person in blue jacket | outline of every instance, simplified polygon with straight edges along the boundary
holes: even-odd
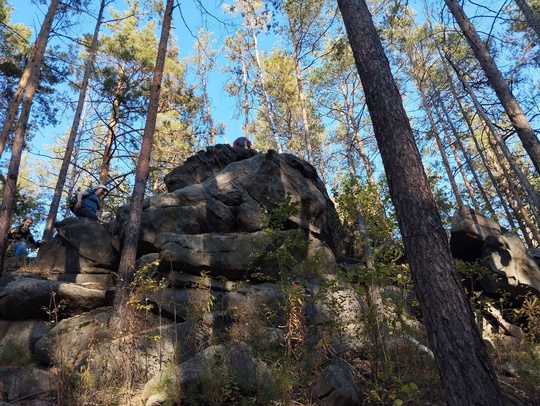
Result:
[[[77,201],[74,212],[75,216],[88,218],[95,221],[101,221],[99,216],[99,212],[101,208],[102,202],[107,190],[106,186],[102,184],[99,184],[93,188],[78,192],[77,197]]]

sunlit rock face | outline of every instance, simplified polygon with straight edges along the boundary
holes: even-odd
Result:
[[[293,230],[301,230],[300,237],[311,243],[296,253],[301,260],[318,252],[330,264],[347,252],[346,239],[335,208],[313,166],[301,159],[290,154],[279,154],[271,150],[265,153],[231,147],[227,145],[216,145],[195,155],[165,177],[169,192],[149,197],[145,202],[140,231],[139,254],[160,253],[161,268],[198,274],[202,272],[234,279],[243,278],[250,269],[254,269],[256,258]],[[264,214],[274,210],[288,199],[298,204],[298,212],[291,215],[284,222],[281,236],[268,241],[262,231]],[[117,220],[119,225],[118,241],[122,241],[129,208],[120,208]]]

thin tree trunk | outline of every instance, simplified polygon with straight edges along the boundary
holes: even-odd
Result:
[[[501,192],[501,189],[487,162],[484,152],[479,144],[470,119],[463,106],[456,89],[452,80],[451,79],[450,84],[451,91],[458,105],[459,110],[467,126],[469,136],[472,140],[474,144],[483,166],[499,199],[499,202],[505,212],[508,223],[512,229],[514,227],[514,217],[509,210],[508,205]],[[497,217],[490,200],[486,194],[484,189],[482,188],[483,197],[493,219],[497,221]]]
[[[426,113],[432,130],[432,134],[435,139],[446,173],[457,203],[458,207],[463,206],[463,201],[456,181],[452,171],[446,154],[445,149],[439,136],[437,128],[427,99],[422,85],[419,83],[417,83],[417,89],[419,90],[424,108],[424,110]]]
[[[128,313],[127,304],[129,285],[133,281],[134,276],[142,212],[146,183],[148,177],[154,132],[156,126],[162,80],[172,19],[174,0],[167,0],[164,13],[159,45],[150,93],[150,97],[147,118],[145,125],[133,192],[131,202],[119,268],[119,278],[114,305],[114,318],[118,324],[117,329],[121,332],[127,324],[124,316]]]
[[[103,153],[103,159],[102,164],[100,170],[99,183],[106,184],[109,176],[110,169],[110,165],[114,152],[113,147],[116,141],[116,134],[115,130],[118,122],[118,113],[120,105],[120,100],[117,95],[113,101],[113,106],[107,127],[107,133],[105,141],[105,145]],[[117,87],[117,92],[121,91],[120,90],[121,84],[119,83]]]
[[[491,86],[496,93],[532,162],[538,174],[540,174],[540,142],[530,124],[519,104],[513,95],[509,86],[496,65],[486,46],[479,36],[475,28],[468,18],[457,0],[444,0],[456,20],[470,45],[483,70]]]
[[[260,84],[264,99],[266,110],[267,108],[267,113],[271,136],[274,137],[274,141],[278,152],[283,154],[283,150],[280,141],[279,136],[275,122],[275,115],[266,86],[265,82],[264,73],[262,66],[258,49],[258,40],[254,28],[254,22],[249,18],[249,27],[251,28],[251,32],[254,44],[255,60],[258,75]]]
[[[446,121],[450,127],[451,132],[454,136],[457,149],[454,147],[457,162],[460,162],[458,152],[460,151],[465,160],[465,163],[468,170],[472,175],[477,188],[481,195],[485,205],[490,213],[490,214],[495,215],[490,201],[480,180],[477,172],[467,151],[462,142],[458,131],[454,125],[448,111],[439,96],[436,101],[438,106],[442,111],[443,117],[440,118],[441,122]],[[480,204],[474,195],[474,191],[472,188],[466,177],[466,173],[461,164],[459,163],[466,186],[476,211],[481,211]],[[449,135],[448,136],[448,142],[453,145]]]
[[[293,23],[289,17],[288,22],[289,30],[294,50],[293,55],[293,59],[295,71],[295,76],[298,93],[298,98],[300,105],[305,145],[307,155],[307,159],[310,164],[314,165],[312,146],[311,139],[311,134],[305,97],[304,88],[299,56],[299,45],[294,30]]]
[[[7,238],[14,206],[16,193],[16,186],[18,178],[22,152],[24,147],[25,139],[32,102],[37,83],[28,83],[26,89],[22,104],[21,113],[18,122],[13,141],[11,158],[6,179],[4,186],[2,204],[0,208],[0,234],[1,238],[0,253],[0,276],[3,271],[3,265],[5,254],[7,247]]]
[[[66,148],[55,188],[46,222],[43,239],[47,241],[51,239],[54,233],[53,224],[55,222],[63,191],[66,180],[70,162],[72,156],[84,106],[89,79],[92,71],[97,49],[99,33],[102,21],[104,9],[106,4],[106,0],[101,0],[101,2],[96,24],[93,35],[92,42],[90,47],[83,77],[81,84],[77,106],[67,142]]]
[[[469,180],[463,164],[462,165],[461,159],[455,146],[442,114],[439,108],[440,105],[443,106],[438,96],[436,101],[432,103],[439,122],[443,130],[448,145],[451,150],[458,169],[459,170],[470,199],[476,211],[480,212],[480,208]],[[457,139],[457,133],[454,133]],[[431,99],[433,102],[433,97]]]
[[[215,145],[215,138],[217,133],[212,115],[210,99],[208,92],[208,68],[211,68],[212,63],[211,56],[207,52],[210,45],[206,36],[204,42],[200,42],[197,48],[196,63],[198,67],[197,73],[200,78],[202,90],[202,96],[203,114],[202,118],[203,122],[207,124],[209,133],[208,141],[209,145]]]
[[[448,79],[450,91],[456,102],[460,113],[468,129],[469,135],[473,142],[487,174],[499,199],[499,203],[505,212],[509,224],[513,229],[514,225],[514,219],[502,194],[498,183],[486,162],[486,159],[484,153],[477,140],[474,129],[472,125],[471,120],[465,110],[462,103],[461,98],[454,84],[454,80],[449,71],[447,65],[444,65],[444,70]],[[476,174],[476,171],[474,171],[476,181],[483,198],[485,207],[487,208],[493,220],[497,220],[498,218],[491,201]],[[439,47],[437,47],[437,51],[441,59],[445,59]],[[471,170],[473,169],[472,161],[468,157]],[[462,146],[461,140],[457,135],[456,138]],[[446,114],[449,122],[452,123],[447,112]],[[459,133],[454,130],[455,135]],[[462,147],[462,152],[466,149]]]
[[[420,301],[427,331],[444,388],[447,404],[452,406],[475,405],[502,406],[501,391],[456,270],[447,239],[413,135],[407,115],[403,107],[399,90],[393,79],[389,64],[366,4],[363,0],[337,0],[345,25],[363,87],[388,181],[390,193],[395,207],[407,257],[409,261],[417,296]]]
[[[357,142],[358,152],[362,160],[368,179],[371,184],[375,184],[374,173],[373,168],[365,151],[364,143],[360,135],[360,130],[355,117],[352,104],[349,101],[345,87],[346,85],[342,77],[340,77],[340,90],[343,96],[344,100],[344,105],[346,114],[347,126],[353,129],[354,138]],[[349,143],[352,149],[352,142]],[[349,138],[349,134],[346,136]]]
[[[303,80],[301,76],[300,61],[295,59],[295,71],[298,93],[302,115],[302,119],[307,157],[310,164],[314,165],[313,153],[311,139],[311,132],[308,117],[308,115],[303,86]]]
[[[39,75],[46,47],[54,18],[60,2],[59,0],[52,0],[33,48],[18,85],[17,89],[9,102],[6,114],[6,118],[3,124],[0,134],[0,157],[2,156],[10,133],[14,124],[18,109],[22,101],[25,90],[28,84],[32,83],[36,84],[39,79]]]
[[[467,93],[471,98],[479,115],[491,133],[508,162],[525,190],[528,202],[532,212],[534,214],[538,224],[540,224],[540,217],[538,213],[540,206],[540,201],[534,189],[512,155],[506,144],[495,127],[489,119],[483,108],[477,99],[473,90],[461,72],[458,66],[448,57],[447,59],[454,69],[458,78],[463,85]]]
[[[525,0],[514,0],[525,17],[529,26],[533,29],[539,40],[540,38],[540,23],[539,21]]]
[[[21,110],[14,136],[9,167],[4,186],[2,202],[0,209],[0,276],[3,272],[4,260],[7,247],[8,232],[11,225],[11,219],[14,207],[16,192],[16,188],[19,172],[21,160],[32,102],[39,80],[39,74],[43,61],[43,57],[54,18],[59,5],[59,0],[53,0],[50,5],[38,37],[36,41],[35,50],[25,69],[28,73]],[[6,139],[12,124],[5,121],[0,138],[4,136],[4,130]],[[11,102],[8,108],[8,115],[10,114]]]
[[[533,248],[535,247],[531,239],[529,234],[533,235],[536,240],[540,242],[540,238],[537,227],[534,226],[526,209],[521,196],[515,185],[514,181],[497,149],[493,148],[492,150],[496,160],[494,167],[497,172],[502,179],[501,184],[505,185],[505,190],[509,204],[514,212],[523,235],[527,243],[528,247]],[[490,138],[494,138],[490,128],[486,126],[486,130],[490,136]]]
[[[242,108],[244,112],[244,137],[249,138],[249,126],[250,118],[249,120],[250,110],[250,104],[248,86],[248,77],[245,58],[243,49],[241,49],[241,55],[242,75],[242,79],[244,90],[244,101],[242,104]]]

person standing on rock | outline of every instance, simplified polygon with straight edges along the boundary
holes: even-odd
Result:
[[[246,149],[250,149],[252,148],[252,144],[250,140],[245,137],[238,137],[233,143],[233,147],[237,147]]]
[[[77,202],[75,205],[74,212],[75,216],[88,218],[95,221],[102,221],[98,213],[101,208],[103,199],[107,191],[106,185],[99,184],[91,189],[84,190],[77,193]]]
[[[8,233],[8,246],[6,254],[8,256],[13,256],[21,258],[27,257],[27,248],[37,249],[46,242],[43,240],[35,241],[30,231],[30,228],[33,224],[33,219],[27,216],[23,218],[22,223],[18,226],[11,229]]]

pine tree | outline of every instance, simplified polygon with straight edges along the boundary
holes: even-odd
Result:
[[[389,185],[414,283],[416,293],[421,305],[428,335],[440,374],[448,405],[503,405],[500,388],[460,282],[436,206],[402,102],[400,93],[392,77],[390,67],[368,9],[363,0],[337,0],[339,5],[364,90]]]

